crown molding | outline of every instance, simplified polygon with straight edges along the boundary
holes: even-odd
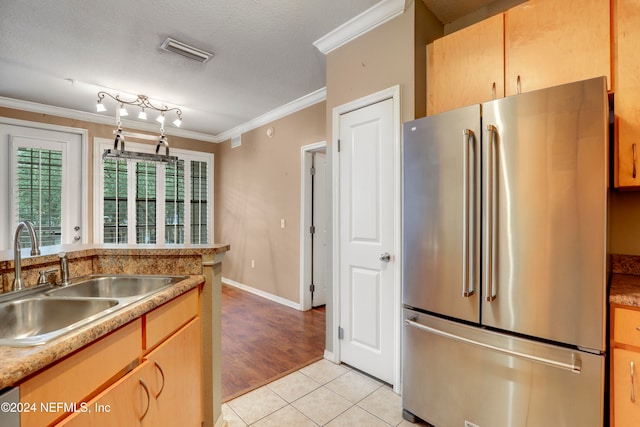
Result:
[[[322,88],[295,100],[243,124],[216,135],[220,142],[227,140],[262,126],[306,108],[326,100],[326,88]]]
[[[3,107],[32,112],[50,115],[101,124],[111,125],[115,124],[113,116],[108,116],[60,107],[20,100],[4,97],[0,97],[0,107]],[[208,142],[221,142],[216,136],[212,135],[170,127],[165,129],[165,134],[171,136],[183,137]],[[122,119],[122,125],[126,128],[158,133],[158,126],[154,124]]]
[[[219,143],[240,135],[276,120],[326,100],[326,88],[322,88],[286,104],[254,119],[216,135],[207,134],[169,127],[165,129],[165,135],[175,136],[215,143]],[[114,124],[114,117],[43,104],[9,98],[0,96],[0,107],[4,107],[14,109],[62,117],[94,123],[110,125]],[[122,119],[122,125],[126,128],[158,133],[158,125]]]
[[[405,0],[383,0],[354,18],[312,43],[319,51],[325,55],[388,21],[405,12]]]

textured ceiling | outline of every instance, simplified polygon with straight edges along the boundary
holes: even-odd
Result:
[[[41,0],[37,2],[1,0],[0,5],[0,96],[94,113],[98,90],[108,90],[115,94],[143,94],[172,106],[180,106],[184,112],[183,129],[210,135],[216,135],[240,125],[325,86],[325,58],[313,45],[314,41],[376,4],[380,0],[154,0]],[[423,0],[444,23],[488,2],[481,0]],[[167,35],[215,54],[209,62],[202,64],[162,50],[158,47]],[[112,111],[116,104],[105,103]]]

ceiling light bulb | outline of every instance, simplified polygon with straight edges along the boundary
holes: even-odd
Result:
[[[127,110],[126,109],[122,104],[119,110],[120,117],[121,116],[127,116],[128,114]]]
[[[173,121],[174,126],[179,127],[180,127],[182,122],[180,118],[177,118],[177,119]]]
[[[164,123],[165,119],[163,114],[162,114],[160,115],[155,119],[160,123]]]
[[[143,108],[139,113],[138,118],[143,120],[147,120],[147,115]]]
[[[106,111],[106,107],[102,103],[101,101],[98,101],[96,105],[96,111],[98,112],[102,112]]]

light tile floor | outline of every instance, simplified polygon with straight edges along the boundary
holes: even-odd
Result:
[[[401,397],[393,392],[390,387],[343,365],[337,365],[326,360],[321,360],[302,369],[228,402],[221,406],[227,427],[263,426],[286,427],[323,426],[349,426],[378,427],[399,426],[406,427],[426,424],[412,424],[402,419]]]

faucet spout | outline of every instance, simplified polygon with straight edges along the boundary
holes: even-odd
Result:
[[[19,240],[21,232],[26,229],[29,235],[31,242],[31,255],[36,256],[41,254],[34,226],[30,221],[24,221],[19,223],[16,229],[14,237],[14,273],[13,290],[20,290],[24,288],[24,285],[21,276],[21,246]]]

